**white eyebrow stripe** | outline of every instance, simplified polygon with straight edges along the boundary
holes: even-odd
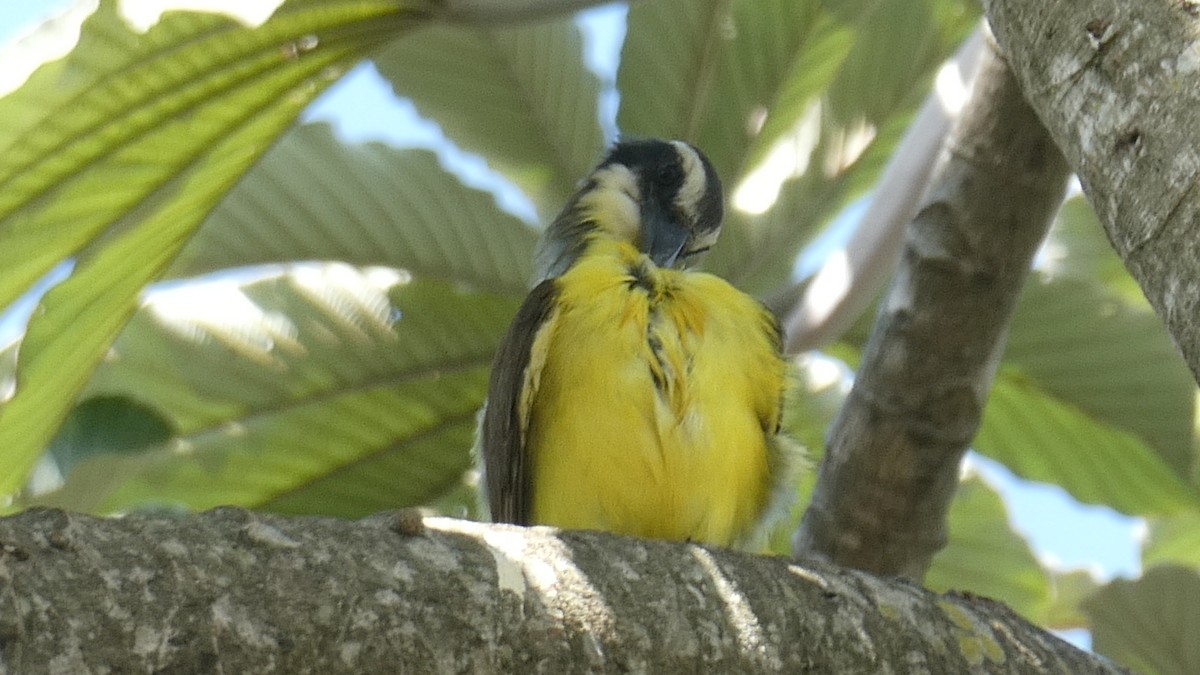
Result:
[[[704,166],[697,152],[689,145],[681,141],[669,141],[678,154],[684,173],[684,179],[674,200],[676,206],[685,213],[693,223],[697,217],[697,205],[707,189],[707,178]]]

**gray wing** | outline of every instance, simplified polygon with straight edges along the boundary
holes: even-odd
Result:
[[[549,346],[544,340],[536,345],[540,333],[551,328],[558,294],[555,279],[549,279],[540,283],[529,293],[500,344],[493,363],[486,406],[482,415],[478,439],[487,504],[493,521],[529,526],[532,513],[532,468],[524,437],[528,425],[531,402],[523,394],[526,386],[537,381],[545,357],[544,353],[537,357],[533,353],[535,345],[544,350]]]

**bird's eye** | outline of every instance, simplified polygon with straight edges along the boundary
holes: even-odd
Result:
[[[712,246],[704,246],[699,248],[688,251],[681,254],[681,258],[686,260],[691,258],[701,253],[708,251]]]

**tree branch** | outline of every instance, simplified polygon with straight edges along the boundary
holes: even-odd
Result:
[[[818,554],[839,563],[882,574],[897,574],[920,580],[933,556],[945,544],[945,516],[957,483],[959,461],[977,431],[1015,301],[1029,270],[1031,259],[1062,198],[1068,174],[1066,164],[1039,123],[990,41],[970,100],[949,140],[949,155],[933,181],[927,201],[908,230],[902,262],[874,325],[854,387],[834,425],[812,502],[794,542],[798,554]]]
[[[0,521],[0,669],[6,672],[429,672],[1110,672],[1118,670],[1020,619],[1002,604],[962,595],[936,595],[912,585],[817,563],[802,564],[717,549],[606,535],[433,519],[423,521],[412,511],[382,514],[360,521],[288,517],[224,508],[194,516],[144,515],[104,519],[52,510],[33,510]]]
[[[1200,7],[1194,0],[1156,0],[1137,2],[1022,0],[984,0],[988,16],[1031,104],[1075,169],[1114,246],[1175,339],[1195,377],[1200,378],[1200,192],[1200,147],[1194,138],[1200,123]]]

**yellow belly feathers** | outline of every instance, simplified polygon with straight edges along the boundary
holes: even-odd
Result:
[[[527,440],[534,471],[533,522],[569,528],[599,529],[639,536],[729,545],[741,542],[757,524],[770,496],[768,445],[777,428],[786,367],[777,352],[772,320],[759,304],[714,275],[657,268],[626,243],[593,242],[594,248],[558,280],[559,298],[549,331],[534,344],[534,358],[546,358],[533,398]]]

